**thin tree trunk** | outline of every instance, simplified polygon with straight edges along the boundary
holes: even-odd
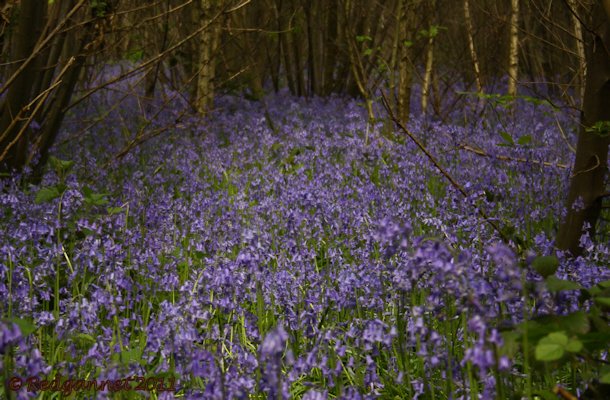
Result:
[[[391,93],[393,101],[396,98],[396,93],[397,79],[395,71],[399,70],[398,69],[398,64],[399,50],[401,45],[400,30],[400,19],[401,1],[399,0],[395,2],[395,6],[393,14],[394,20],[393,40],[391,53],[389,65],[389,80],[388,78],[389,92]]]
[[[351,1],[347,0],[344,4],[343,14],[344,18],[343,25],[345,29],[345,34],[347,41],[348,52],[352,75],[359,93],[364,100],[369,123],[374,123],[375,117],[373,107],[373,103],[369,89],[368,82],[368,78],[362,60],[362,56],[359,52],[359,47],[356,42],[356,34],[349,22],[351,11]]]
[[[289,32],[288,32],[289,27],[284,18],[285,11],[284,8],[284,2],[280,0],[274,3],[274,11],[278,26],[279,37],[278,42],[278,57],[283,58],[284,68],[284,72],[290,93],[294,95],[296,94],[296,82],[295,78],[291,52],[291,47],[289,41]]]
[[[466,30],[469,50],[471,58],[473,65],[473,69],[477,90],[478,93],[482,93],[483,89],[481,78],[480,68],[477,54],[474,42],[472,19],[471,17],[469,0],[464,0],[464,11]]]
[[[412,37],[413,33],[415,18],[415,7],[407,0],[401,0],[400,20],[399,22],[400,26],[399,73],[399,79],[398,102],[397,100],[398,109],[397,113],[400,120],[404,123],[408,121],[410,113],[411,92],[414,70],[412,60],[412,45],[414,38]]]
[[[308,83],[307,92],[309,96],[317,94],[317,88],[318,80],[316,64],[317,64],[315,47],[314,42],[314,30],[316,29],[314,26],[314,18],[313,16],[314,10],[312,10],[313,2],[307,0],[303,6],[305,13],[307,32],[307,61]]]
[[[510,35],[509,60],[508,61],[508,74],[509,78],[508,85],[508,96],[516,96],[517,92],[517,87],[519,63],[519,21],[519,0],[511,0],[511,12]]]
[[[601,2],[595,2],[592,11],[594,21],[592,38],[586,42],[587,75],[581,119],[581,129],[579,133],[574,167],[566,203],[567,215],[559,230],[557,241],[558,248],[568,250],[574,255],[581,254],[580,238],[584,230],[594,239],[596,223],[601,210],[601,205],[605,189],[605,178],[607,174],[608,150],[610,142],[610,57],[610,0],[603,0],[603,9]]]
[[[66,73],[53,97],[50,108],[45,114],[45,123],[40,133],[36,153],[40,154],[40,158],[34,167],[33,177],[35,182],[39,182],[42,177],[43,169],[47,162],[49,150],[57,138],[59,131],[73,92],[86,59],[85,49],[92,39],[90,33],[87,32],[81,40],[74,58],[66,61],[72,63]],[[66,51],[66,53],[74,52],[73,47]],[[85,25],[84,30],[89,31],[91,27]]]
[[[426,11],[428,23],[428,39],[426,55],[426,63],[422,85],[422,91],[421,102],[422,114],[426,116],[430,97],[430,89],[432,84],[434,61],[434,50],[436,37],[440,31],[436,23],[436,0],[429,0],[426,4]]]
[[[25,68],[13,81],[1,107],[2,113],[0,117],[0,154],[10,146],[11,148],[7,155],[0,163],[0,171],[20,170],[25,164],[28,150],[29,128],[23,130],[23,122],[16,120],[17,116],[25,120],[27,112],[24,108],[33,98],[31,77],[35,75],[35,63],[29,63]],[[10,60],[17,63],[29,57],[33,50],[38,38],[36,34],[32,32],[32,27],[39,27],[43,25],[46,3],[39,0],[21,0],[17,30],[14,36]],[[19,69],[19,64],[15,64],[15,70]]]
[[[337,16],[337,0],[329,0],[327,4],[328,10],[328,16],[327,20],[324,44],[324,86],[323,90],[325,95],[331,94],[335,88],[335,71],[337,62],[338,50],[336,43],[338,33]]]
[[[425,115],[427,111],[431,81],[433,69],[434,48],[434,44],[435,38],[431,33],[428,40],[428,44],[426,60],[426,65],[423,83],[422,84],[422,93],[421,102],[422,114]]]
[[[198,6],[196,10],[199,14],[198,21],[203,24],[209,24],[208,29],[204,29],[199,36],[199,50],[197,85],[197,91],[195,101],[195,106],[198,113],[205,116],[211,109],[213,105],[214,93],[214,88],[215,66],[214,57],[220,33],[216,13],[218,9],[216,1],[203,0],[199,0]]]
[[[581,23],[577,16],[578,8],[577,10],[578,5],[576,0],[568,0],[568,3],[573,12],[570,13],[573,26],[574,35],[576,44],[576,48],[579,60],[578,80],[580,88],[579,93],[581,103],[584,98],[586,75],[586,63],[583,33]]]
[[[156,64],[153,70],[147,75],[146,83],[145,96],[149,99],[153,99],[155,91],[163,61],[160,59]],[[169,35],[169,18],[170,0],[166,0],[164,13],[166,13],[161,27],[162,29],[162,36],[161,45],[159,51],[161,53],[165,51],[167,46]],[[153,45],[155,37],[155,32],[150,32],[151,28],[158,28],[156,23],[153,27],[145,28],[145,37],[152,37],[153,41],[147,41],[149,47],[155,48],[156,46]],[[153,16],[155,12],[153,7]]]
[[[292,43],[294,58],[295,75],[297,87],[297,95],[302,96],[306,95],[305,85],[305,79],[302,61],[303,59],[303,43],[299,33],[299,36],[294,29],[291,33]]]

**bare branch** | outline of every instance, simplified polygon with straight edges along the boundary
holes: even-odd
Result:
[[[384,92],[382,92],[382,102],[391,119],[401,131],[403,131],[417,146],[426,156],[440,173],[450,182],[452,186],[460,192],[464,198],[468,198],[469,195],[465,188],[456,181],[448,171],[444,169],[432,154],[428,150],[420,140],[411,133],[408,129],[396,116]],[[497,233],[507,243],[511,241],[509,237],[504,232],[496,222],[487,215],[481,208],[477,207],[477,210],[479,214]]]

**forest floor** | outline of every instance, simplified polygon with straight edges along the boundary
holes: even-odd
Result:
[[[610,287],[609,224],[602,221],[597,242],[584,236],[585,255],[572,260],[554,249],[553,242],[562,213],[573,155],[566,142],[573,142],[575,123],[563,111],[521,97],[512,107],[493,99],[466,98],[458,111],[447,113],[444,123],[416,116],[407,125],[467,193],[467,198],[452,186],[419,150],[387,121],[368,126],[363,108],[355,101],[339,98],[302,100],[281,92],[254,103],[232,95],[218,98],[216,111],[203,121],[170,108],[149,111],[149,121],[137,116],[139,105],[133,98],[113,110],[116,95],[109,91],[74,112],[68,120],[42,184],[34,187],[7,182],[0,196],[0,295],[3,299],[0,348],[5,379],[32,377],[51,380],[61,373],[63,394],[76,393],[76,397],[141,398],[143,390],[153,398],[396,399],[557,398],[552,389],[595,397],[610,380],[608,362]],[[128,380],[95,394],[83,381]],[[5,392],[51,398],[54,390],[37,387],[31,392],[5,386]],[[478,212],[482,211],[501,228],[496,232]]]

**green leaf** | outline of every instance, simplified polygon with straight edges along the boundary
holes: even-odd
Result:
[[[597,283],[597,285],[603,288],[610,288],[610,280],[605,280],[607,281],[604,281]]]
[[[524,135],[519,138],[517,142],[518,144],[523,146],[527,145],[531,143],[532,139],[531,135]]]
[[[74,161],[64,160],[62,160],[53,156],[49,156],[49,162],[55,171],[59,174],[68,172],[73,166],[74,165]]]
[[[519,350],[520,342],[522,335],[515,331],[507,331],[501,333],[503,340],[503,345],[500,349],[500,354],[512,358],[516,355]]]
[[[514,145],[514,141],[511,135],[504,131],[502,131],[501,130],[500,135],[507,145],[512,146]]]
[[[35,200],[34,200],[36,204],[39,204],[51,201],[52,200],[61,196],[61,194],[57,186],[52,186],[50,187],[45,187],[40,189],[36,195]]]
[[[591,332],[584,335],[579,336],[579,340],[583,343],[584,347],[590,352],[607,349],[610,342],[610,334],[603,332]]]
[[[559,264],[559,260],[554,256],[540,256],[535,259],[532,263],[532,267],[533,267],[535,271],[545,278],[546,278],[554,274],[558,268]]]
[[[558,278],[553,275],[546,277],[546,285],[548,290],[553,293],[562,291],[577,290],[582,289],[582,286],[576,282],[571,281],[567,280],[563,280]]]
[[[583,344],[580,340],[572,338],[570,338],[570,339],[566,346],[565,345],[565,350],[572,353],[576,353],[580,352],[583,348]]]
[[[370,36],[366,35],[359,35],[355,37],[358,42],[372,41],[372,38]]]
[[[96,339],[92,336],[90,334],[82,333],[78,333],[74,335],[73,336],[74,340],[81,348],[88,349],[96,343]]]
[[[589,319],[587,315],[584,311],[578,311],[565,316],[559,317],[559,322],[561,327],[565,329],[571,333],[580,334],[587,334],[590,330],[590,323]]]
[[[82,190],[83,195],[85,203],[90,205],[94,205],[98,206],[107,204],[108,200],[106,199],[107,193],[96,193],[90,188],[85,186]]]
[[[121,207],[111,207],[107,208],[108,215],[112,215],[116,214],[121,213],[125,210]]]
[[[605,307],[610,307],[610,297],[595,297],[594,300],[598,305]]]
[[[586,132],[591,133],[597,135],[601,137],[606,137],[610,135],[610,121],[597,121],[593,126],[586,128]]]
[[[605,335],[604,338],[607,344],[610,344],[610,326],[608,322],[605,318],[600,317],[599,314],[600,310],[594,306],[591,311],[590,319],[595,330]]]
[[[610,384],[610,366],[606,365],[603,365],[600,372],[600,377],[599,382],[603,384]]]
[[[120,359],[122,364],[127,365],[134,363],[141,363],[142,361],[141,352],[140,348],[136,347],[131,349],[126,349],[121,352]]]
[[[17,325],[20,331],[22,336],[27,336],[36,331],[37,327],[33,323],[32,321],[27,319],[13,318],[7,318],[6,321]]]
[[[565,353],[565,349],[568,344],[569,340],[567,336],[564,332],[553,332],[541,339],[538,343],[535,349],[535,356],[538,361],[555,361],[561,359]]]

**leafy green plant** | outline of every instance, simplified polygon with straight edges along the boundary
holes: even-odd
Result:
[[[579,301],[582,306],[580,310],[563,315],[544,315],[531,318],[504,332],[503,337],[505,341],[502,352],[514,356],[521,349],[524,353],[534,356],[532,361],[548,365],[547,369],[574,368],[574,365],[584,360],[591,372],[590,380],[597,380],[602,383],[610,383],[610,372],[600,353],[610,348],[610,281],[603,281],[589,288],[584,288],[577,282],[561,279],[555,276],[560,262],[553,256],[542,256],[535,259],[530,266],[544,278],[543,284],[547,291],[555,296],[568,292],[579,291]],[[590,305],[587,309],[584,304]],[[529,349],[522,348],[527,345]]]

